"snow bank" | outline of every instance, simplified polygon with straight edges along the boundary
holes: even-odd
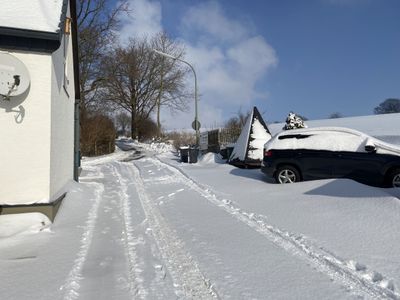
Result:
[[[100,156],[92,157],[84,157],[82,158],[82,162],[86,165],[93,165],[102,164],[110,162],[117,160],[122,160],[128,157],[129,156],[129,152],[122,151],[117,145],[114,152],[113,153]]]
[[[137,147],[144,149],[148,151],[154,152],[158,154],[160,154],[168,152],[175,152],[173,145],[171,143],[163,142],[154,142],[156,141],[144,143],[143,142],[139,142],[130,138],[120,138],[122,139],[118,139],[118,141],[122,141],[125,145],[131,146],[134,148],[139,148]]]
[[[0,240],[6,238],[22,234],[33,234],[42,231],[47,228],[51,225],[51,221],[43,214],[39,213],[24,213],[22,214],[18,214],[0,215]]]
[[[217,163],[226,163],[226,160],[222,159],[221,155],[215,153],[209,152],[199,157],[198,164],[203,165],[205,165]]]
[[[159,154],[165,153],[168,152],[173,152],[175,151],[173,146],[172,145],[172,144],[161,142],[153,142],[148,144],[146,143],[140,143],[140,146],[145,149],[148,150],[150,150]]]

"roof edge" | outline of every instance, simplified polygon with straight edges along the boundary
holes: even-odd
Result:
[[[19,37],[33,38],[37,39],[48,40],[59,40],[59,31],[55,32],[35,31],[36,30],[23,29],[7,27],[4,27],[0,26],[0,35],[5,35]]]

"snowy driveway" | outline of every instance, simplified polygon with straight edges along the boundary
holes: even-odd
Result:
[[[266,183],[258,170],[241,170],[205,159],[195,165],[181,164],[171,155],[153,156],[141,148],[141,157],[123,152],[86,162],[80,184],[71,184],[71,191],[50,231],[0,240],[0,293],[2,299],[248,299],[352,299],[360,297],[370,299],[400,299],[397,288],[400,284],[399,226],[400,202],[383,190],[363,186],[348,180],[311,182],[287,187]],[[43,275],[39,279],[35,271]],[[336,196],[331,193],[338,189]]]

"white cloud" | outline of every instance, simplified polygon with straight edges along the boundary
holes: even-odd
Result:
[[[128,3],[130,11],[130,14],[125,14],[121,17],[121,21],[123,25],[120,32],[120,40],[124,43],[128,41],[132,37],[152,36],[161,31],[162,31],[161,20],[161,5],[158,1],[138,0],[129,0]]]
[[[212,38],[224,41],[238,40],[249,34],[248,33],[248,29],[240,23],[234,20],[227,18],[223,13],[220,5],[214,1],[202,3],[189,9],[182,20],[182,29],[188,34],[193,34],[194,31],[202,36],[208,36],[208,38]]]
[[[249,106],[256,97],[267,97],[256,91],[256,85],[270,69],[276,66],[278,61],[275,51],[262,36],[253,33],[253,26],[230,19],[225,15],[217,2],[207,2],[191,8],[183,18],[182,25],[182,39],[187,48],[187,60],[193,62],[198,73],[200,93],[204,102],[219,108],[234,106]]]
[[[263,37],[259,36],[255,36],[243,40],[234,45],[227,51],[227,55],[231,61],[237,65],[237,68],[241,70],[247,74],[253,76],[252,80],[257,80],[261,76],[271,67],[275,66],[277,63],[277,58],[274,49],[267,43]]]
[[[197,73],[200,97],[199,108],[199,118],[202,125],[208,126],[219,125],[240,108],[250,109],[253,101],[267,98],[267,94],[257,91],[256,84],[261,81],[269,70],[277,65],[278,61],[275,51],[262,36],[257,34],[254,29],[254,25],[246,21],[238,21],[238,18],[227,16],[218,2],[210,1],[193,6],[182,16],[177,16],[177,20],[180,27],[180,40],[186,47],[186,60],[193,65]],[[126,24],[122,29],[122,40],[130,36],[152,35],[162,30],[161,21],[161,2],[146,0],[129,0],[132,6],[134,18],[123,20]],[[191,112],[162,117],[164,128],[177,128],[190,127],[194,115],[193,110]],[[191,74],[187,78],[189,84],[193,85],[193,78]],[[189,104],[190,109],[193,105]]]

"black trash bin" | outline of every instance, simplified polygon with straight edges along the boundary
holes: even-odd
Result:
[[[227,160],[229,160],[230,157],[233,151],[234,147],[230,146],[228,147],[226,147]]]
[[[189,149],[189,163],[197,163],[198,160],[199,150],[197,147],[192,147],[190,148]]]
[[[181,162],[188,163],[189,153],[189,147],[181,147],[179,148],[180,152]]]
[[[220,149],[219,153],[222,157],[222,159],[228,159],[227,153],[227,149],[225,148],[221,149]]]

